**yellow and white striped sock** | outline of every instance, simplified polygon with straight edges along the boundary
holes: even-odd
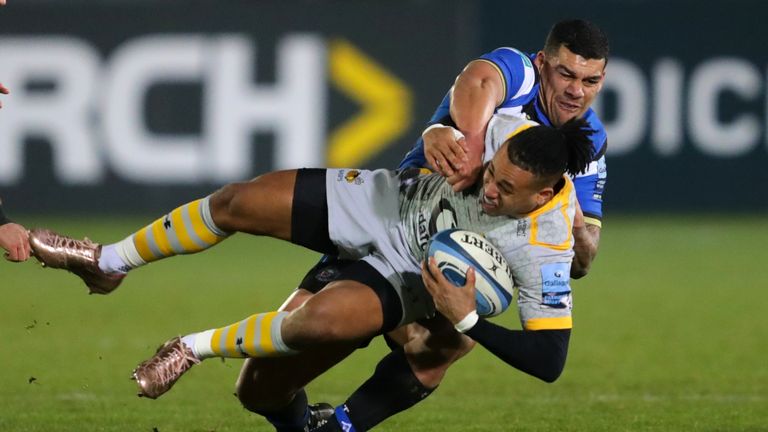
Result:
[[[220,328],[205,331],[188,335],[183,338],[183,342],[192,349],[196,356],[200,360],[213,357],[238,358],[251,357],[271,357],[292,354],[296,352],[284,343],[281,333],[281,326],[283,319],[290,313],[275,311],[253,315],[242,321]]]
[[[160,259],[181,254],[189,254],[202,251],[224,240],[229,234],[218,228],[213,221],[210,210],[210,196],[189,203],[177,208],[123,240],[113,245],[117,254],[125,265],[112,271],[126,271]]]

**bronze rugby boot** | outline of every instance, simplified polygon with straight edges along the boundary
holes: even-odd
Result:
[[[201,362],[193,355],[193,351],[182,342],[180,337],[175,337],[164,344],[159,348],[154,356],[138,365],[132,374],[131,379],[135,380],[139,388],[138,396],[155,399],[169,391],[178,379],[193,366]]]
[[[64,269],[80,277],[89,289],[90,293],[103,294],[108,294],[119,286],[126,274],[119,273],[109,274],[104,272],[99,268],[98,263],[102,246],[92,242],[87,238],[83,240],[78,240],[58,234],[50,230],[44,229],[32,229],[29,234],[29,242],[34,255],[43,266],[58,269]]]

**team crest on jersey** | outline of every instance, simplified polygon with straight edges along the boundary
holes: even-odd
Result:
[[[337,180],[339,182],[343,180],[351,184],[359,185],[364,182],[363,178],[360,178],[361,171],[357,170],[349,170],[345,172],[339,170]]]

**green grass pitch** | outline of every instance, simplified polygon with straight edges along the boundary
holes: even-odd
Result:
[[[480,347],[454,366],[437,392],[419,406],[383,423],[381,431],[768,431],[768,251],[768,220],[756,217],[614,217],[606,220],[599,256],[588,278],[574,282],[575,326],[565,373],[555,384],[544,384],[507,366]],[[228,324],[256,312],[275,309],[316,259],[316,254],[279,242],[238,235],[209,252],[159,262],[133,273],[118,291],[108,296],[90,296],[75,276],[33,265],[0,262],[0,431],[270,431],[266,422],[241,408],[232,393],[241,360],[208,361],[192,370],[168,394],[155,401],[137,398],[128,374],[137,363],[151,355],[158,344],[173,335]],[[366,378],[387,348],[378,340],[309,386],[310,399],[339,403]],[[146,221],[137,219],[51,219],[23,220],[105,242],[116,241]],[[497,320],[519,328],[515,311]]]

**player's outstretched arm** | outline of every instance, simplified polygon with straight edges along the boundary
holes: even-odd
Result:
[[[598,252],[601,229],[598,225],[585,223],[584,216],[580,206],[577,203],[573,229],[574,243],[574,256],[571,268],[571,278],[578,279],[586,276]]]
[[[458,288],[452,284],[442,275],[432,257],[429,262],[422,265],[422,277],[426,287],[432,296],[437,310],[452,322],[458,330],[470,337],[509,365],[521,371],[536,377],[546,382],[554,382],[560,375],[565,365],[571,329],[529,331],[513,330],[502,327],[478,317],[475,308],[475,278],[473,269],[468,270],[466,285]]]
[[[457,127],[464,135],[465,139],[459,140],[449,133],[424,135],[424,150],[426,158],[431,164],[435,159],[448,161],[448,167],[443,164],[435,169],[444,175],[457,192],[462,190],[474,183],[482,169],[485,129],[495,109],[504,99],[504,84],[498,71],[486,61],[474,61],[469,63],[457,78],[452,91],[450,110],[451,117]]]

